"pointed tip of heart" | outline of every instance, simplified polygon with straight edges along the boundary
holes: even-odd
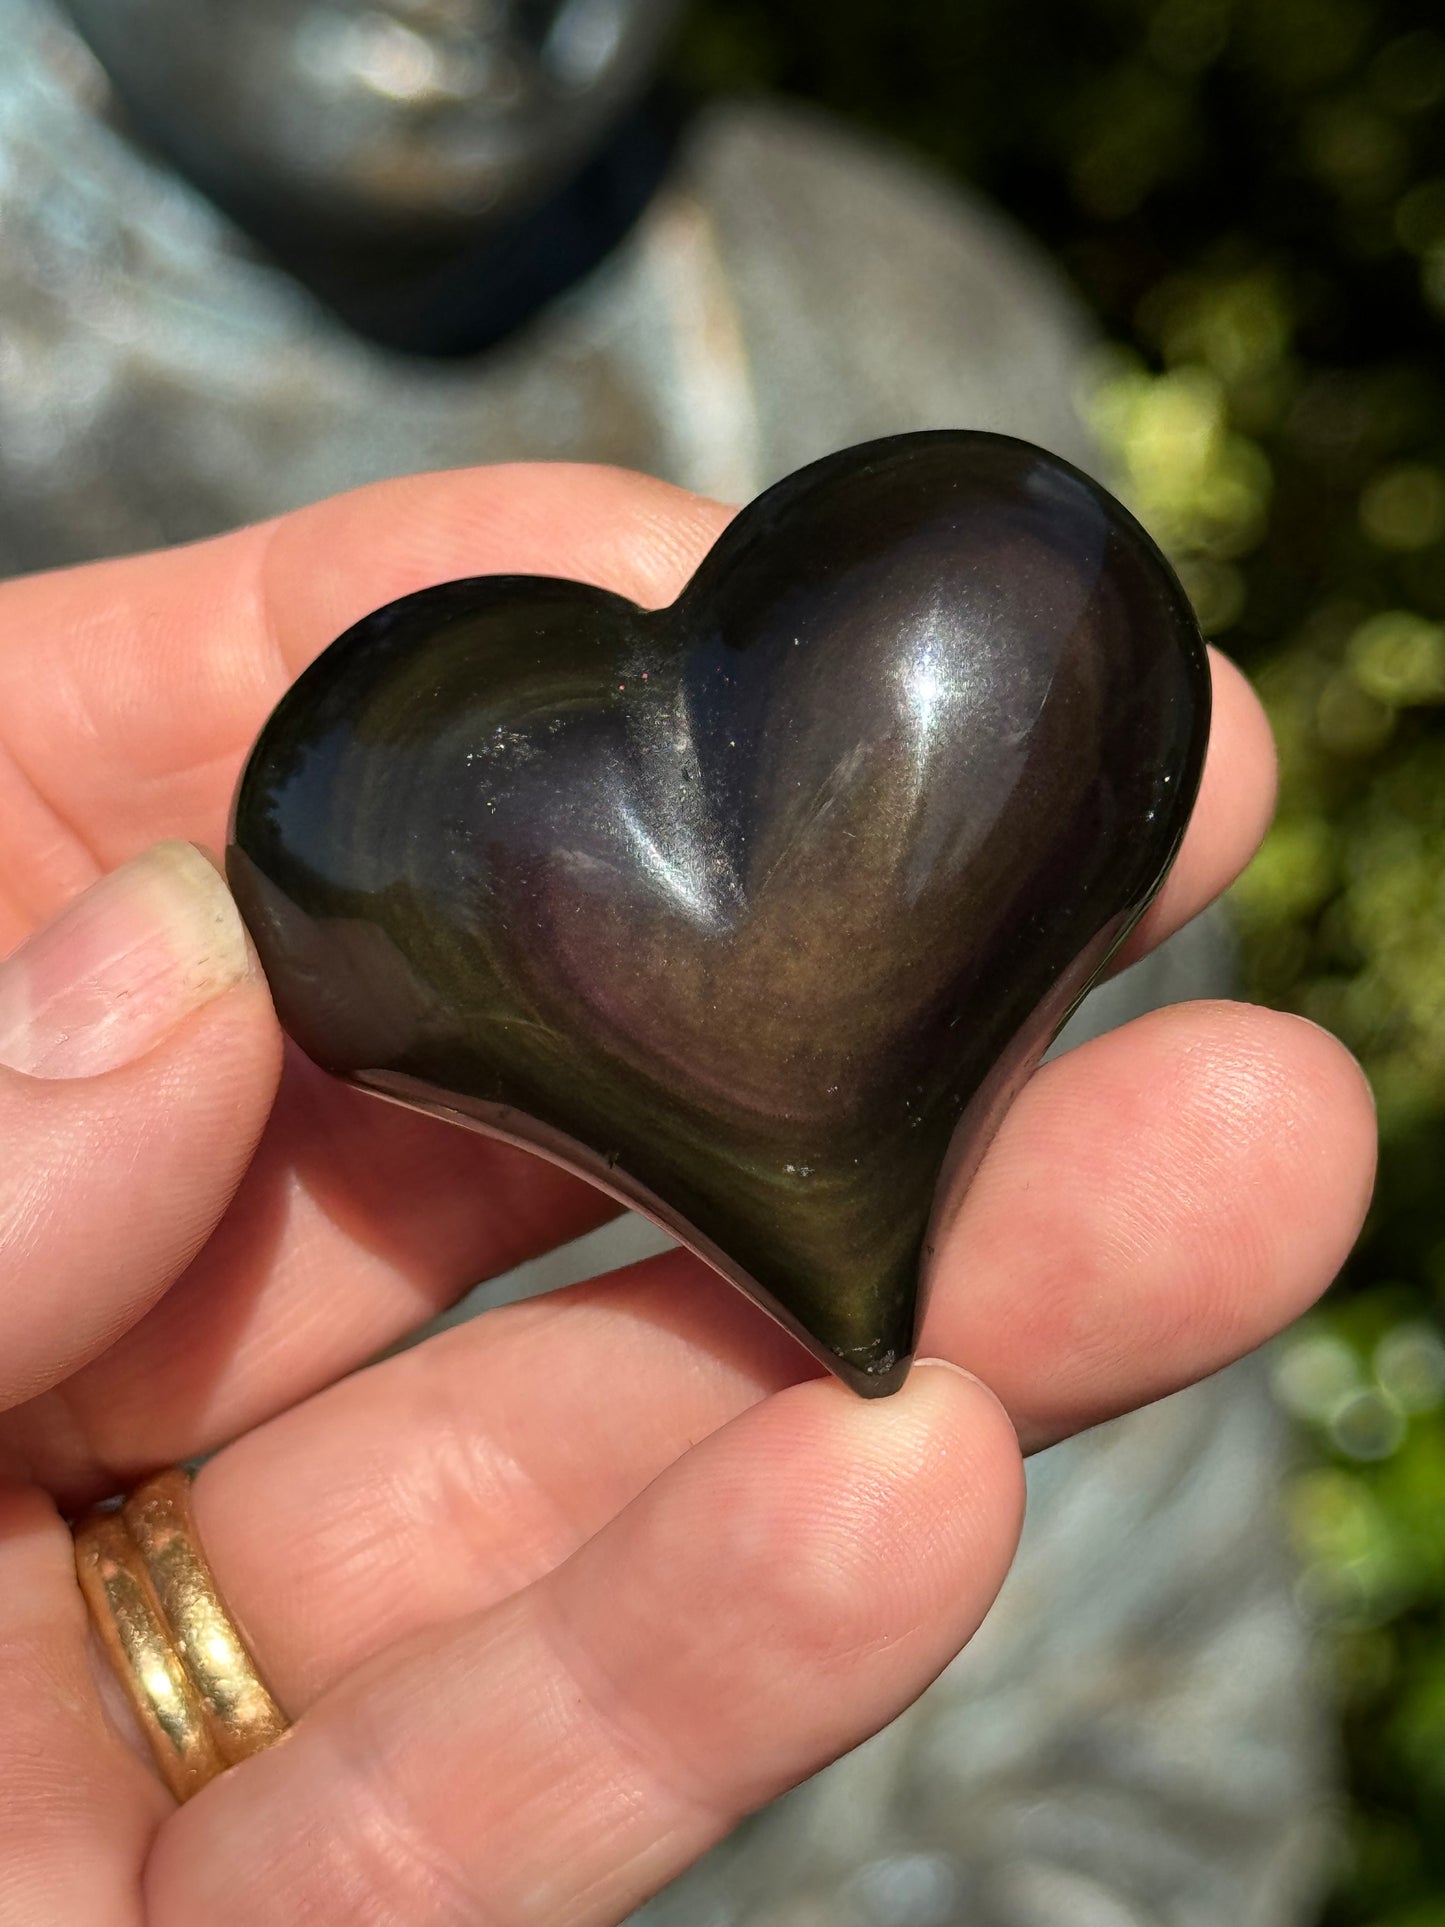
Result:
[[[886,1354],[875,1363],[862,1365],[843,1355],[828,1352],[823,1359],[834,1374],[851,1390],[864,1398],[883,1398],[899,1391],[905,1382],[912,1363],[912,1354]]]

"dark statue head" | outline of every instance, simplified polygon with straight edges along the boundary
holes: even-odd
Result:
[[[120,101],[139,130],[213,195],[266,229],[307,227],[359,243],[447,245],[450,236],[508,225],[575,173],[644,92],[669,34],[681,0],[62,0],[110,76]]]

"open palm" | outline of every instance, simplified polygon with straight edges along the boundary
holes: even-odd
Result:
[[[1359,1226],[1372,1171],[1372,1108],[1353,1062],[1327,1035],[1288,1017],[1234,1004],[1189,1005],[1147,1016],[1039,1071],[1017,1102],[947,1233],[923,1344],[924,1364],[895,1399],[865,1404],[834,1384],[758,1312],[683,1252],[484,1318],[361,1372],[356,1369],[477,1281],[581,1233],[616,1207],[547,1163],[349,1092],[283,1049],[263,984],[251,975],[200,1005],[134,1060],[89,1078],[0,1074],[0,1927],[478,1921],[535,1927],[615,1921],[752,1809],[898,1713],[969,1638],[1004,1577],[1022,1511],[1019,1454],[1198,1378],[1266,1339],[1324,1288]],[[15,582],[0,589],[0,954],[20,944],[82,889],[163,838],[220,846],[239,764],[271,704],[328,639],[376,604],[436,580],[495,571],[571,575],[655,604],[671,599],[726,520],[718,506],[608,470],[486,470],[384,485],[191,549]],[[176,1810],[92,1663],[63,1515],[166,1463],[206,1454],[195,1512],[216,1575],[294,1729]],[[1135,956],[1204,907],[1248,859],[1270,811],[1273,763],[1263,719],[1238,674],[1217,658],[1214,738],[1196,818],[1169,884],[1129,946]],[[7,969],[11,1014],[28,993],[24,951]]]

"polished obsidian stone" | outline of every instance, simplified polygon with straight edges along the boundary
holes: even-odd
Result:
[[[304,673],[264,728],[239,788],[228,868],[289,1032],[318,1063],[368,1088],[538,1148],[649,1213],[770,1310],[859,1392],[895,1390],[914,1350],[936,1180],[956,1199],[1017,1087],[1164,878],[1192,809],[1208,733],[1209,677],[1201,639],[1178,582],[1139,525],[1091,480],[1035,447],[993,435],[950,432],[899,437],[835,455],[781,482],[736,518],[675,605],[655,613],[570,581],[503,577],[454,582],[396,601],[351,628]]]

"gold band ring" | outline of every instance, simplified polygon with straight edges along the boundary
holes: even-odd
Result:
[[[115,1511],[92,1512],[75,1529],[77,1576],[104,1650],[133,1707],[167,1785],[179,1802],[188,1799],[226,1768],[272,1744],[287,1728],[285,1717],[264,1684],[237,1627],[223,1603],[194,1529],[188,1475],[174,1468],[141,1483]]]

